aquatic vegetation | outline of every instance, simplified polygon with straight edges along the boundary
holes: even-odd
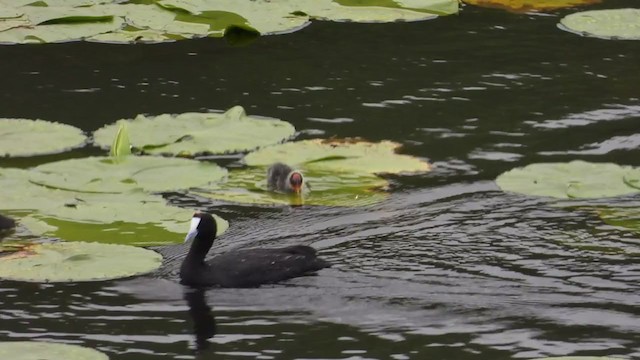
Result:
[[[202,37],[223,37],[229,32],[242,31],[254,36],[292,32],[302,28],[312,19],[363,22],[382,22],[425,20],[458,12],[457,0],[437,0],[357,1],[307,0],[296,1],[280,0],[263,1],[201,0],[186,1],[174,0],[131,0],[125,3],[114,0],[93,1],[65,0],[41,0],[0,3],[0,43],[45,43],[84,40],[117,43],[152,43]]]
[[[523,12],[538,11],[547,11],[570,7],[593,4],[601,2],[601,0],[463,0],[465,3],[473,5],[505,9],[509,11],[523,13]]]
[[[142,156],[129,156],[123,161],[115,161],[109,157],[90,157],[64,160],[45,164],[33,168],[29,175],[29,180],[36,184],[53,188],[82,192],[119,193],[140,190],[151,192],[163,192],[187,189],[193,187],[202,186],[221,179],[226,175],[227,171],[215,164],[188,159]]]
[[[87,138],[80,129],[69,125],[41,120],[2,118],[0,121],[0,156],[19,157],[59,153],[82,146],[86,143]]]
[[[278,119],[247,116],[242,106],[236,106],[221,114],[211,113],[187,113],[175,115],[166,114],[157,116],[149,116],[139,115],[133,120],[121,120],[113,124],[107,125],[96,131],[94,137],[96,144],[104,148],[109,148],[118,128],[122,124],[127,124],[132,146],[146,153],[153,154],[166,154],[188,156],[205,153],[215,154],[240,152],[278,143],[294,135],[295,129],[290,123]]]
[[[597,10],[580,12],[568,15],[561,19],[558,25],[560,29],[579,34],[585,36],[616,40],[640,40],[640,9],[629,8],[623,9]]]
[[[429,171],[431,167],[428,162],[412,156],[399,154],[395,152],[402,146],[396,142],[384,141],[375,143],[356,139],[314,139],[287,143],[265,147],[250,153],[244,159],[245,164],[252,166],[267,166],[275,162],[283,162],[298,166],[305,170],[336,172],[375,174],[390,173],[394,174],[403,173],[413,173]]]
[[[158,268],[162,262],[162,256],[154,251],[132,246],[83,242],[58,242],[54,243],[40,243],[26,244],[17,251],[0,257],[0,278],[21,281],[44,282],[66,282],[95,281],[122,278],[150,272]]]
[[[611,163],[594,163],[582,161],[573,161],[566,163],[540,163],[510,170],[497,177],[496,182],[503,191],[514,192],[529,195],[552,197],[564,199],[569,198],[592,198],[611,197],[630,194],[639,193],[640,189],[632,186],[630,182],[638,177],[638,169],[628,166],[622,166]]]
[[[4,359],[25,360],[108,360],[108,356],[102,352],[82,346],[66,344],[37,341],[4,341],[0,343],[0,358]]]
[[[316,171],[311,170],[304,172],[305,181],[309,184],[311,191],[304,191],[301,196],[275,193],[267,190],[267,168],[262,166],[231,170],[226,181],[213,184],[190,191],[200,196],[224,201],[254,204],[311,205],[338,206],[361,206],[373,204],[382,201],[388,197],[389,193],[385,191],[389,184],[386,180],[371,174],[365,173],[336,172]]]

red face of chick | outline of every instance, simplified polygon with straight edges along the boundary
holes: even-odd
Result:
[[[293,172],[290,177],[289,180],[290,184],[292,188],[295,193],[300,193],[302,189],[303,178],[301,174],[298,172]]]

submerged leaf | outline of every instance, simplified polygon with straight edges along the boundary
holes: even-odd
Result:
[[[35,341],[5,341],[0,343],[0,359],[25,360],[109,360],[107,355],[96,350],[76,345]]]
[[[122,120],[97,130],[94,134],[95,141],[100,146],[104,148],[108,147],[120,123],[127,123],[131,134],[131,145],[152,154],[170,154],[186,156],[191,156],[202,153],[229,153],[250,150],[255,148],[280,142],[292,136],[295,132],[294,127],[287,122],[278,119],[253,117],[247,116],[242,107],[236,106],[222,114],[204,113],[186,113],[178,115],[170,115],[166,114],[153,117],[146,117],[140,114],[134,120]]]
[[[304,171],[305,182],[311,187],[311,191],[304,191],[302,196],[275,193],[267,190],[266,181],[267,168],[261,167],[251,168],[231,171],[226,182],[197,189],[191,192],[204,197],[225,201],[254,204],[313,205],[336,206],[363,206],[373,204],[385,200],[389,195],[384,189],[389,185],[387,181],[371,174],[363,173],[356,174],[350,173]]]
[[[586,36],[608,39],[635,40],[640,40],[640,9],[628,8],[624,9],[598,10],[580,12],[568,15],[561,20],[559,25],[560,29]]]
[[[226,170],[214,164],[189,159],[136,156],[128,156],[125,161],[114,163],[109,157],[92,157],[64,160],[45,164],[35,167],[30,174],[30,179],[33,183],[54,188],[83,192],[120,193],[140,189],[151,192],[162,192],[187,189],[192,187],[201,186],[222,179],[226,174]]]
[[[546,163],[532,164],[522,168],[516,168],[506,172],[497,177],[496,183],[502,190],[530,195],[545,196],[560,198],[588,198],[611,197],[640,192],[640,190],[629,186],[622,179],[634,168],[608,163],[593,163],[582,161],[573,161],[568,163]]]
[[[38,155],[59,153],[74,148],[85,145],[86,137],[81,130],[72,126],[58,123],[41,120],[17,119],[0,119],[0,156],[8,156],[13,157]]]
[[[401,144],[388,141],[373,143],[355,139],[333,140],[314,139],[287,143],[262,148],[249,154],[243,159],[248,166],[268,166],[276,162],[280,162],[300,166],[304,169],[319,171],[353,173],[367,173],[371,174],[384,173],[404,173],[425,172],[430,170],[430,166],[426,161],[407,155],[396,154]]]
[[[131,246],[82,242],[59,242],[55,243],[34,244],[30,245],[24,250],[0,257],[0,278],[20,281],[43,282],[65,282],[96,281],[114,279],[138,275],[150,272],[158,268],[162,262],[162,256],[154,251]]]

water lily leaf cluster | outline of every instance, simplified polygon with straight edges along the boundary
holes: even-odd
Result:
[[[363,206],[381,202],[389,196],[389,192],[383,191],[390,185],[386,180],[371,174],[363,173],[311,171],[304,171],[305,182],[311,187],[301,196],[277,193],[267,190],[267,167],[260,166],[234,170],[230,171],[227,181],[219,183],[214,183],[208,186],[191,191],[196,195],[224,201],[253,204],[310,205],[335,206]]]
[[[0,156],[18,157],[60,153],[75,148],[83,146],[87,139],[81,130],[75,127],[68,125],[40,120],[2,118],[0,121]]]
[[[53,243],[30,244],[25,245],[22,249],[0,257],[0,278],[4,279],[24,281],[43,282],[95,281],[113,279],[148,273],[158,268],[162,262],[162,256],[154,251],[132,246],[83,242],[57,242]],[[117,266],[114,266],[114,259],[117,259]]]
[[[504,9],[509,11],[521,13],[535,11],[546,11],[578,6],[593,4],[601,2],[601,0],[463,0],[465,3],[478,6]]]
[[[211,185],[195,192],[199,195],[225,201],[266,204],[302,204],[336,206],[358,206],[372,204],[383,200],[389,195],[384,191],[389,185],[388,181],[376,175],[386,173],[410,173],[430,171],[430,166],[426,161],[410,156],[396,153],[401,144],[385,141],[376,143],[355,139],[314,139],[285,143],[261,148],[246,155],[243,162],[250,168],[231,171],[226,182]],[[274,193],[267,191],[266,184],[267,167],[276,162],[282,162],[301,170],[311,191],[305,193],[300,197]]]
[[[611,197],[632,194],[640,192],[640,169],[628,166],[622,166],[611,163],[596,163],[581,161],[573,161],[566,163],[540,163],[510,170],[497,177],[496,182],[499,187],[505,191],[530,195],[551,197],[563,199],[574,198],[592,198]]]
[[[590,37],[594,37],[606,39],[633,40],[640,40],[640,9],[630,8],[623,9],[597,10],[580,12],[568,15],[561,19],[558,28],[571,32]]]
[[[108,360],[108,356],[105,354],[96,350],[76,345],[36,341],[5,341],[0,343],[0,359],[27,360]]]
[[[41,0],[37,1],[11,0],[1,0],[0,5],[0,43],[45,43],[81,40],[120,43],[172,41],[198,37],[223,37],[227,32],[239,30],[252,35],[286,33],[300,29],[309,23],[310,19],[365,22],[389,22],[403,20],[425,20],[441,15],[455,14],[458,10],[457,0],[369,0],[365,1],[341,0],[195,0],[191,1],[177,0],[130,0],[125,2],[114,0]]]
[[[115,123],[107,125],[94,132],[95,144],[108,149],[118,129],[122,124],[126,124],[129,132],[131,145],[145,153],[190,156],[206,153],[210,154],[233,153],[251,150],[256,148],[281,142],[294,135],[296,129],[289,123],[278,119],[249,116],[241,106],[236,106],[223,113],[185,113],[176,115],[166,114],[155,116],[138,115],[137,118],[120,120]]]

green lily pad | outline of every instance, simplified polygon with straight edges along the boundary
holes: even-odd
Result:
[[[544,163],[532,164],[522,168],[515,168],[500,175],[496,180],[497,185],[504,191],[520,193],[528,195],[545,196],[559,198],[590,198],[611,197],[636,193],[640,192],[640,190],[627,185],[622,179],[634,168],[608,163],[593,163],[582,161],[573,161],[568,163]]]
[[[638,189],[640,189],[640,169],[638,168],[634,168],[626,173],[623,178],[623,181],[629,186]]]
[[[303,192],[302,196],[275,193],[267,190],[266,181],[267,168],[262,167],[251,168],[231,171],[226,182],[211,185],[207,187],[193,190],[194,194],[205,197],[224,201],[254,204],[311,205],[338,206],[363,206],[381,202],[390,195],[383,190],[389,185],[387,181],[374,175],[363,173],[357,174],[351,173],[319,172],[304,172],[305,181],[311,189]]]
[[[58,123],[39,120],[17,119],[0,119],[0,155],[13,157],[60,153],[70,149],[82,146],[86,143],[86,137],[81,130],[72,126]]]
[[[396,154],[401,145],[397,143],[386,141],[374,143],[354,139],[334,140],[314,139],[287,143],[262,148],[245,156],[244,161],[248,166],[268,166],[276,162],[281,162],[291,165],[295,165],[307,170],[330,172],[355,173],[367,173],[371,174],[384,173],[412,173],[429,171],[431,167],[426,161],[407,155]]]
[[[101,21],[85,23],[80,22],[58,23],[40,25],[25,27],[13,27],[4,31],[0,31],[0,43],[18,44],[35,43],[50,43],[74,41],[83,39],[100,34],[120,29],[124,24],[124,20],[119,17],[115,17],[108,21]]]
[[[105,243],[113,243],[140,246],[149,246],[181,243],[188,228],[193,214],[193,210],[167,205],[165,200],[161,197],[142,193],[122,194],[78,194],[74,201],[40,210],[28,217],[20,220],[21,224],[27,219],[26,227],[36,234],[55,237],[68,241],[89,241]],[[218,226],[217,235],[221,235],[229,228],[228,221],[216,216]],[[29,223],[37,225],[36,229],[29,226]]]
[[[0,359],[27,360],[109,360],[107,355],[96,350],[76,345],[34,341],[13,341],[9,342],[0,342]]]
[[[0,257],[0,278],[20,281],[41,282],[64,282],[97,281],[121,278],[148,273],[158,268],[162,262],[162,256],[153,251],[133,246],[84,242],[59,242],[55,243],[32,244],[26,245],[22,250]]]
[[[32,171],[20,169],[0,168],[0,188],[12,190],[0,192],[0,209],[20,219],[20,223],[28,228],[33,234],[51,236],[70,241],[93,241],[144,246],[178,243],[182,241],[192,215],[194,211],[178,207],[167,205],[166,200],[160,196],[137,191],[122,193],[91,193],[60,190],[35,184],[29,181]],[[228,222],[218,217],[218,235],[222,234],[228,227]]]
[[[292,136],[295,132],[294,127],[287,122],[278,119],[251,117],[247,116],[242,107],[236,106],[222,114],[204,113],[186,113],[178,115],[172,115],[166,114],[153,117],[146,117],[140,114],[134,120],[122,120],[97,130],[94,134],[95,143],[104,148],[108,148],[120,124],[126,123],[129,129],[131,145],[149,154],[171,154],[185,156],[191,156],[202,153],[228,153],[244,151],[280,142]]]
[[[140,189],[151,192],[163,192],[186,189],[207,184],[221,179],[227,174],[226,170],[214,164],[187,159],[177,158],[147,157],[128,156],[125,160],[115,163],[110,157],[93,157],[64,160],[46,164],[35,167],[30,174],[30,181],[39,185],[60,189],[84,192],[120,193]]]
[[[586,36],[608,39],[633,40],[640,40],[640,9],[628,8],[623,9],[596,10],[580,12],[568,15],[561,19],[559,26],[560,29]]]
[[[11,189],[11,191],[0,191],[0,210],[34,210],[52,207],[59,204],[63,204],[71,198],[69,192],[55,189],[51,189],[31,183],[29,179],[31,172],[27,170],[10,168],[0,168],[0,188],[5,189]]]

